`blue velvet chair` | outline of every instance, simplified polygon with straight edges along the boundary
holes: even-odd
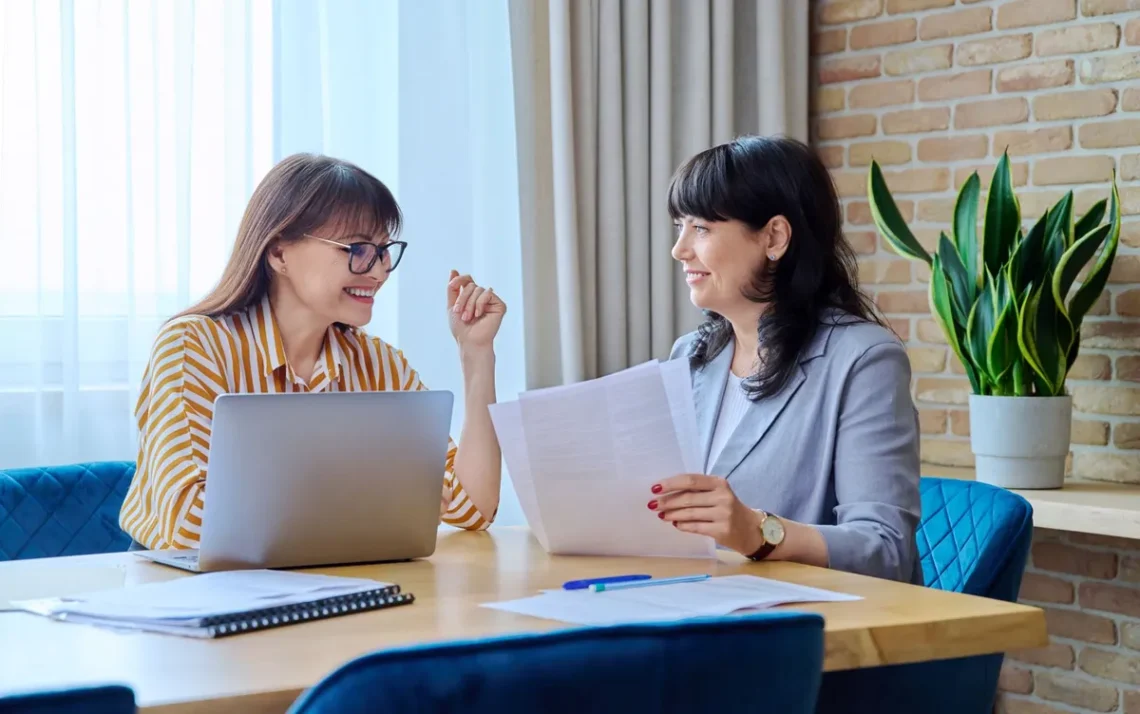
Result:
[[[360,714],[376,712],[402,712],[528,714],[630,714],[634,712],[674,713],[763,711],[784,714],[810,714],[815,703],[823,659],[823,618],[815,613],[771,612],[754,615],[697,619],[677,622],[566,629],[553,632],[426,645],[376,652],[346,663],[301,696],[290,709],[290,714]]]
[[[137,707],[132,688],[121,685],[103,685],[56,690],[33,692],[0,696],[0,714],[135,714]]]
[[[927,477],[920,479],[923,516],[916,536],[926,586],[1010,602],[1016,602],[1032,538],[1032,507],[1023,497],[1004,489],[972,481]],[[817,712],[921,712],[925,714],[991,714],[1004,654],[996,654],[824,674]]]
[[[135,462],[105,461],[60,466],[13,469],[0,472],[0,561],[7,560],[126,551],[131,543],[129,537],[118,525],[119,512],[135,470]]]

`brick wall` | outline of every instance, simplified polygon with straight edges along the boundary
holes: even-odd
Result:
[[[1108,194],[1111,171],[1118,171],[1124,217],[1120,250],[1108,289],[1085,322],[1082,355],[1068,379],[1075,406],[1071,473],[1079,477],[1140,483],[1140,14],[1140,0],[814,0],[812,139],[831,168],[844,204],[847,235],[861,256],[861,279],[908,345],[915,376],[913,390],[921,412],[923,459],[936,464],[970,466],[968,383],[928,312],[926,269],[891,252],[874,231],[865,197],[866,173],[872,156],[881,164],[902,212],[928,250],[948,225],[957,188],[976,168],[985,189],[997,159],[1008,148],[1023,213],[1031,221],[1071,188],[1080,212]],[[1012,714],[1059,714],[1063,712],[1140,712],[1140,542],[1038,530],[1021,599],[1047,609],[1051,646],[1040,650],[1009,654],[1001,683],[1000,710]]]
[[[931,250],[941,230],[948,230],[957,188],[977,169],[985,190],[998,157],[1008,148],[1023,214],[1032,221],[1071,188],[1080,213],[1109,193],[1111,172],[1118,171],[1124,217],[1121,245],[1108,289],[1086,320],[1081,355],[1068,379],[1075,410],[1071,472],[1079,477],[1140,482],[1140,152],[1140,0],[830,0],[814,4],[812,137],[831,169],[844,203],[848,236],[862,256],[862,281],[908,344],[915,373],[914,393],[922,414],[923,458],[942,465],[969,466],[974,462],[969,445],[968,382],[928,311],[926,267],[899,258],[875,235],[866,199],[866,169],[873,157],[882,166],[901,209],[920,240]]]

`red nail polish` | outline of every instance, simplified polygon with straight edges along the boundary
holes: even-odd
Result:
[[[663,519],[665,518],[665,514],[666,513],[662,512],[660,513],[659,514],[659,518]]]
[[[673,523],[672,521],[672,525],[675,527],[677,527],[678,523],[674,521]]]
[[[658,484],[654,484],[651,489],[652,493],[657,494],[662,492],[662,486]]]
[[[655,500],[651,500],[648,504],[648,508],[651,510],[656,510],[657,506],[657,501]]]

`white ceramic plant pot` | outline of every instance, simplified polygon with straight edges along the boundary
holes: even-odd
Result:
[[[984,396],[970,394],[969,399],[971,446],[975,457],[976,479],[981,482],[1012,489],[1054,489],[1063,487],[1066,458],[1070,447],[1072,415],[1071,396],[1043,397],[1018,397]]]

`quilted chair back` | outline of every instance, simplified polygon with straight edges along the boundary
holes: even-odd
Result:
[[[921,478],[922,518],[916,537],[925,583],[929,587],[1012,602],[1016,601],[1032,538],[1032,508],[1024,498],[1007,490],[974,481],[926,477]],[[992,714],[1003,654],[995,654],[825,674],[817,712],[922,712],[926,714]]]
[[[0,561],[126,551],[131,541],[118,525],[119,512],[135,470],[135,462],[105,461],[69,465],[0,470]]]
[[[73,688],[6,695],[0,695],[0,714],[136,714],[137,707],[133,690],[125,685],[110,684],[106,685],[82,686]]]
[[[498,714],[630,714],[637,712],[689,714],[708,712],[770,712],[782,714],[810,714],[814,707],[824,655],[822,615],[786,611],[717,618],[580,628],[411,646],[374,652],[340,666],[301,696],[289,710],[290,714],[366,714],[374,712],[432,712],[436,714],[487,712]]]

